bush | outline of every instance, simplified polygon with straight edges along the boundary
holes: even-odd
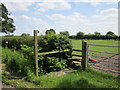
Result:
[[[8,70],[13,74],[18,74],[16,75],[20,74],[18,75],[24,75],[22,76],[27,75],[27,71],[31,69],[30,68],[28,61],[24,56],[22,53],[15,51],[13,51],[7,48],[2,48],[2,62],[6,64],[7,68],[6,66],[7,70]]]
[[[40,73],[47,73],[53,71],[57,71],[63,69],[67,67],[66,61],[68,60],[66,59],[59,58],[53,57],[47,57],[49,56],[41,57],[43,56],[39,57],[39,69]]]
[[[45,36],[41,36],[41,37],[38,42],[38,44],[41,49],[41,51],[45,52],[50,51],[57,51],[61,50],[70,49],[72,48],[72,45],[70,41],[67,36],[61,35],[47,35]]]

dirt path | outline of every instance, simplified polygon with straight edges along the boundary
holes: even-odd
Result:
[[[11,85],[7,84],[6,84],[2,82],[2,88],[16,88]],[[0,73],[4,72],[5,70],[5,64],[0,64]]]
[[[65,68],[65,69],[55,72],[51,72],[45,75],[48,77],[55,77],[53,76],[57,77],[56,76],[58,77],[66,74],[71,72],[76,71],[71,68]]]

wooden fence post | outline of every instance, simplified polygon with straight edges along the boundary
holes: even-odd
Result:
[[[35,73],[37,77],[38,75],[38,49],[37,38],[37,34],[39,31],[38,30],[34,30],[34,53],[35,65]]]
[[[81,61],[82,66],[82,70],[86,70],[86,68],[88,64],[88,43],[86,41],[85,43],[83,39],[82,44],[82,63]]]

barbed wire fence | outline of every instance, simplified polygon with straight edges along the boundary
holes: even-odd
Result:
[[[88,52],[88,58],[94,60],[95,60],[95,62],[93,61],[89,61],[89,66],[95,69],[103,71],[108,72],[119,74],[120,74],[120,54],[119,52],[120,46],[103,45],[91,44],[87,44],[89,45]]]

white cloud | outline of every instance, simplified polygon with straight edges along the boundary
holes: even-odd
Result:
[[[108,4],[118,3],[120,1],[116,0],[73,0],[75,1],[71,0],[68,0],[66,1],[73,2],[71,1],[76,2],[83,2],[90,3],[95,6],[99,5],[101,2],[104,2]]]
[[[56,29],[57,28],[58,31],[68,30],[70,33],[71,34],[75,34],[80,31],[84,32],[85,33],[95,33],[93,32],[98,31],[102,33],[103,34],[107,34],[105,33],[109,30],[113,30],[112,31],[116,33],[114,34],[118,34],[118,17],[117,10],[118,9],[112,8],[104,10],[100,10],[99,9],[98,14],[94,15],[90,17],[89,15],[89,17],[83,16],[79,13],[76,12],[70,15],[65,16],[65,15],[60,14],[46,15],[46,17],[50,19],[50,21],[51,19],[54,25]]]
[[[34,3],[30,2],[25,2],[27,3],[21,2],[4,2],[4,3],[8,10],[13,11],[21,11],[19,10],[24,11],[28,11],[29,10],[28,7]]]
[[[94,30],[98,30],[102,32],[104,35],[105,33],[105,31],[110,30],[114,31],[117,35],[118,33],[118,9],[114,8],[108,8],[110,9],[102,10],[98,10],[98,14],[94,15],[93,15],[91,20],[92,20],[90,24],[89,22],[89,25],[86,26],[89,27]]]
[[[48,15],[45,16],[47,17],[52,20],[53,20],[55,24],[62,25],[75,26],[81,23],[89,22],[87,21],[89,20],[85,19],[85,16],[83,16],[76,12],[77,13],[70,14],[72,15],[65,16],[61,14],[54,14],[50,16]]]
[[[70,33],[71,34],[75,34],[79,31],[77,30],[82,30],[84,28],[84,24],[89,22],[89,20],[85,18],[88,18],[85,16],[83,16],[79,13],[76,12],[70,15],[64,16],[66,15],[58,14],[54,14],[50,16],[51,15],[46,15],[46,17],[50,19],[50,21],[51,19],[54,25],[56,29],[57,28],[58,31],[68,30]]]
[[[64,10],[72,8],[71,7],[71,5],[67,2],[64,0],[57,0],[59,1],[52,0],[52,2],[51,2],[47,0],[46,0],[42,2],[37,4],[38,8],[39,7],[38,11],[45,12],[43,11],[54,10]]]
[[[45,21],[40,18],[25,16],[27,15],[23,15],[19,17],[18,16],[19,20],[16,21],[19,22],[20,25],[17,25],[16,29],[18,29],[15,31],[15,35],[16,34],[20,33],[18,34],[24,33],[22,32],[28,33],[32,35],[33,35],[33,30],[40,30],[40,33],[43,34],[44,34],[45,30],[52,28],[54,29],[54,27],[50,25]]]
[[[100,20],[109,20],[107,21],[113,20],[113,22],[117,20],[118,16],[118,9],[116,8],[108,8],[110,9],[102,10],[98,10],[98,13],[100,14],[94,15],[92,17],[97,19]]]
[[[110,13],[114,14],[118,13],[118,9],[114,8],[109,8],[111,9],[101,10],[100,12],[101,14],[105,14],[108,13],[106,14]]]
[[[0,2],[39,2],[44,0],[31,0],[27,1],[23,0],[3,0]]]
[[[28,11],[29,10],[29,6],[30,6],[36,2],[38,2],[37,5],[38,9],[39,7],[38,11],[45,12],[43,11],[54,10],[64,10],[72,8],[71,7],[71,5],[67,2],[64,0],[56,0],[58,1],[54,0],[49,1],[51,0],[43,0],[45,1],[39,0],[35,0],[31,1],[31,0],[26,2],[25,0],[20,0],[22,1],[18,0],[19,1],[14,0],[16,1],[12,0],[8,1],[4,0],[1,2],[3,2],[8,9],[8,10],[13,11],[21,11],[19,10],[24,11]]]

